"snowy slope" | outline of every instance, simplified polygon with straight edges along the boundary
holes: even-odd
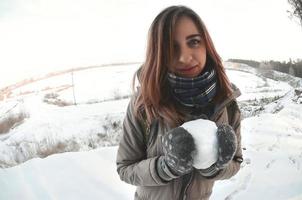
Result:
[[[0,184],[1,188],[0,199],[6,200],[19,199],[29,200],[60,199],[64,200],[67,199],[79,200],[84,199],[132,199],[135,187],[122,182],[116,174],[115,158],[117,147],[108,147],[86,152],[57,154],[50,156],[46,159],[33,159],[21,165],[0,171]]]
[[[288,106],[276,114],[263,114],[258,116],[245,119],[242,123],[242,130],[243,144],[246,149],[244,153],[245,160],[239,173],[234,177],[229,180],[219,182],[215,185],[212,199],[273,199],[277,200],[294,199],[301,199],[302,195],[302,125],[301,121],[302,113],[302,106],[288,102]]]
[[[302,110],[301,105],[291,104],[291,105],[275,115],[271,114],[264,114],[256,117],[245,119],[242,124],[242,131],[245,160],[239,173],[229,180],[223,181],[218,181],[215,185],[211,199],[248,199],[296,200],[301,199],[302,178],[302,145],[302,138],[301,134],[302,126],[300,122]],[[115,159],[117,147],[107,147],[87,152],[69,153],[52,155],[45,159],[33,159],[21,165],[6,169],[0,170],[0,185],[4,192],[0,193],[0,199],[19,199],[22,195],[22,199],[82,199],[86,198],[91,199],[133,199],[133,195],[135,187],[120,181],[116,172]]]
[[[126,66],[119,66],[103,67],[77,72],[74,73],[75,93],[78,105],[61,107],[44,102],[46,94],[56,94],[59,96],[54,99],[46,99],[50,102],[59,99],[63,102],[73,102],[73,88],[68,88],[61,90],[56,89],[59,85],[63,85],[69,83],[71,77],[70,73],[53,77],[22,86],[12,91],[12,97],[0,102],[1,114],[0,122],[7,116],[24,111],[29,115],[22,124],[16,127],[6,134],[0,134],[0,167],[7,167],[16,165],[34,157],[44,157],[56,153],[74,151],[90,150],[101,146],[116,145],[119,139],[122,121],[129,100],[127,99],[131,92],[131,84],[133,73],[140,65],[130,65]],[[32,92],[25,95],[17,95],[28,91]],[[46,91],[42,88],[49,88]]]

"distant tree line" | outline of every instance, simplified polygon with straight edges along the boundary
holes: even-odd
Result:
[[[253,67],[258,68],[260,64],[260,62],[252,60],[237,59],[228,59],[229,62],[233,62],[246,64]]]
[[[267,69],[271,69],[285,73],[287,73],[297,77],[301,77],[302,79],[302,59],[292,60],[291,59],[287,62],[283,61],[284,62],[269,60],[271,61],[264,61],[260,62],[252,60],[236,59],[230,59],[227,61],[241,63],[246,64],[253,67],[258,68]]]

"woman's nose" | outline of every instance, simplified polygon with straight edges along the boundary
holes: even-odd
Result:
[[[185,48],[181,49],[181,51],[179,57],[179,62],[184,63],[182,64],[186,64],[190,63],[191,59],[192,61],[192,56],[191,52],[188,48]]]

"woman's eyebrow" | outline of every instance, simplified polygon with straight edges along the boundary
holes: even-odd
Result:
[[[201,34],[193,34],[188,36],[187,35],[186,40],[196,37],[196,36],[201,37]]]

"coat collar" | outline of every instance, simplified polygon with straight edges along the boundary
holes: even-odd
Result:
[[[220,116],[220,115],[223,111],[226,106],[232,102],[241,95],[241,93],[239,89],[239,88],[235,87],[237,86],[233,84],[231,84],[231,86],[233,90],[232,94],[230,95],[224,100],[219,104],[218,104],[214,107],[214,111],[211,117],[210,116],[210,120],[215,121],[218,116]]]

